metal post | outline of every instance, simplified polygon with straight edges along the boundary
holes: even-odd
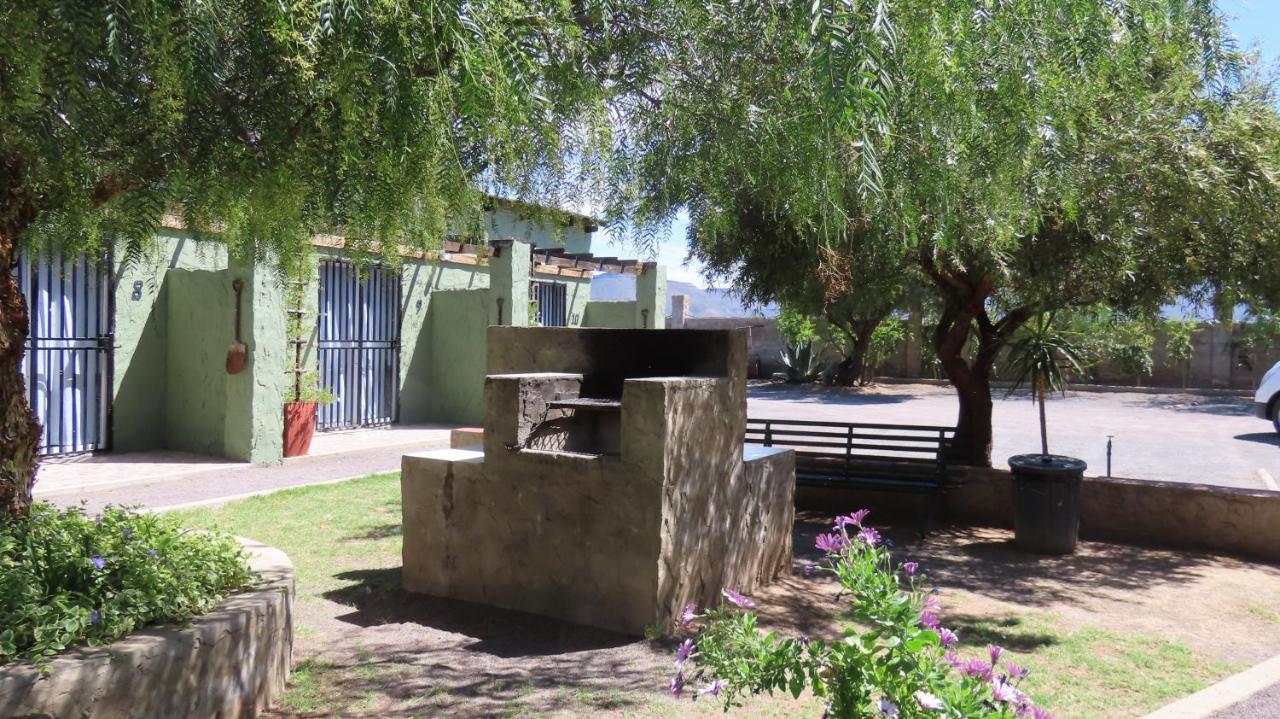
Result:
[[[1106,462],[1107,469],[1106,470],[1108,479],[1112,477],[1112,465],[1113,439],[1114,435],[1107,435]]]

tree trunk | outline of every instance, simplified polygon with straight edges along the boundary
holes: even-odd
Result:
[[[838,364],[836,380],[839,385],[849,387],[858,384],[867,384],[864,376],[868,370],[867,359],[872,333],[879,322],[871,323],[869,329],[863,326],[867,323],[855,323],[853,327],[856,331],[853,341],[845,358]]]
[[[938,353],[943,372],[956,390],[959,405],[954,444],[958,459],[971,467],[991,467],[993,401],[991,397],[989,371],[985,372],[970,364],[960,352],[947,352],[944,356],[943,347],[938,347]]]
[[[1046,408],[1045,404],[1046,396],[1046,389],[1042,378],[1036,377],[1036,389],[1039,414],[1040,434],[1042,449],[1042,456],[1048,456],[1049,452],[1047,438],[1047,429]]]
[[[14,272],[20,258],[17,240],[19,233],[5,227],[0,230],[0,312],[0,516],[25,517],[29,514],[38,460],[37,451],[40,433],[40,426],[29,404],[20,364],[29,325],[27,305]]]
[[[934,349],[944,374],[956,390],[959,407],[953,451],[956,459],[974,467],[991,467],[993,406],[990,383],[996,358],[1011,336],[1032,315],[1030,307],[1022,306],[1009,310],[1000,321],[993,323],[988,313],[987,302],[994,290],[994,281],[990,275],[971,273],[956,265],[943,266],[926,253],[921,255],[920,269],[936,284],[944,298],[943,312],[934,331]],[[971,360],[966,351],[970,335],[976,332],[978,342]]]

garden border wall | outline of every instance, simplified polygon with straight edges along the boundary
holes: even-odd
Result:
[[[249,566],[262,575],[262,584],[227,598],[213,610],[184,627],[155,627],[136,632],[106,646],[77,649],[52,659],[50,673],[43,677],[36,667],[26,663],[0,669],[0,716],[27,719],[140,719],[146,717],[182,717],[186,719],[250,719],[268,707],[285,689],[292,660],[292,613],[294,594],[294,566],[282,551],[249,540],[240,539],[249,554]]]
[[[1081,538],[1178,549],[1225,553],[1280,564],[1280,492],[1148,480],[1086,477],[1081,492]],[[962,487],[947,495],[945,520],[958,524],[1012,528],[1011,473],[1005,469],[970,469]],[[797,487],[797,507],[837,511],[868,506],[879,515],[900,516],[906,519],[919,516],[919,509],[901,495],[834,489]]]

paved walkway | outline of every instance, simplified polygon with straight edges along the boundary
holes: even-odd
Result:
[[[310,456],[289,459],[274,465],[259,466],[187,453],[166,451],[97,455],[55,460],[42,464],[35,489],[36,498],[65,506],[82,505],[92,513],[107,505],[139,505],[156,510],[212,503],[297,486],[330,482],[379,472],[398,470],[403,453],[448,447],[450,427],[438,425],[398,427],[316,435]]]
[[[1113,435],[1112,475],[1118,477],[1207,484],[1253,489],[1280,490],[1280,440],[1269,422],[1254,417],[1251,399],[1224,396],[1203,396],[1173,392],[1165,394],[1072,392],[1047,403],[1050,451],[1082,458],[1089,464],[1089,476],[1106,476],[1107,435]],[[749,388],[749,414],[753,417],[875,422],[954,426],[957,408],[954,391],[948,387],[916,384],[889,384],[863,389],[852,389],[768,384]],[[1039,451],[1038,410],[1025,393],[1005,399],[1003,390],[994,390],[994,463],[1002,467],[1010,455]]]

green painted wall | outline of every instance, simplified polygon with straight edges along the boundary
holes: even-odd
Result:
[[[226,410],[224,416],[225,456],[257,463],[277,462],[283,457],[283,405],[290,383],[287,368],[286,339],[285,286],[269,264],[248,265],[236,264],[227,273],[232,277],[242,279],[244,285],[242,311],[242,340],[247,346],[250,362],[244,371],[233,376],[224,374],[226,385]],[[234,322],[234,292],[230,314]]]
[[[431,300],[426,336],[429,341],[427,381],[421,396],[430,419],[463,424],[480,424],[483,417],[482,403],[487,345],[485,340],[490,312],[490,292],[486,290],[439,291]]]
[[[413,261],[404,263],[402,274],[402,296],[400,422],[410,424],[436,421],[443,422],[466,414],[465,410],[454,409],[463,401],[451,398],[456,389],[448,384],[441,388],[436,373],[441,362],[448,361],[447,352],[438,352],[435,333],[442,333],[441,347],[454,347],[452,334],[467,335],[463,325],[474,322],[483,326],[488,323],[486,318],[489,277],[487,268],[459,264]],[[459,304],[456,295],[472,295],[476,307],[465,310],[477,312],[476,316],[450,318],[451,309]]]
[[[155,247],[143,257],[114,265],[115,321],[113,448],[119,452],[169,448],[260,462],[280,459],[283,401],[292,394],[292,376],[287,370],[294,350],[287,344],[285,310],[286,289],[267,264],[255,268],[231,262],[220,243],[199,243],[177,230],[159,232]],[[496,319],[496,303],[490,289],[490,267],[406,259],[402,268],[400,422],[407,423],[440,422],[477,423],[482,413],[486,326]],[[491,235],[533,240],[543,246],[565,246],[572,252],[589,252],[590,235],[577,224],[560,234],[529,226],[501,208],[490,217]],[[241,339],[250,347],[250,366],[236,377],[225,374],[225,352],[234,335],[234,276],[245,280]],[[566,284],[568,324],[577,325],[589,321],[590,280],[536,275],[532,278]],[[304,366],[316,369],[318,273],[304,292],[306,316],[302,353]],[[517,325],[527,311],[527,247],[518,247],[516,268],[497,268],[511,285]],[[341,253],[319,248],[316,260]]]
[[[168,284],[165,277],[171,268],[187,270],[223,270],[227,264],[226,249],[216,244],[198,243],[180,233],[167,231],[158,234],[155,246],[141,257],[129,262],[120,257],[113,268],[115,311],[115,338],[113,404],[113,449],[122,452],[161,448],[166,446],[168,326]]]
[[[626,329],[637,327],[638,310],[636,301],[588,301],[584,306],[582,326],[589,327],[614,328]]]
[[[228,456],[225,429],[227,415],[225,358],[228,347],[233,338],[232,323],[228,319],[233,308],[231,278],[226,270],[210,271],[174,269],[166,274],[168,328],[166,366],[165,419],[162,425],[167,448],[217,456]]]
[[[530,243],[539,248],[551,248],[562,247],[569,253],[591,253],[592,235],[584,230],[581,221],[576,221],[568,227],[551,228],[544,225],[531,223],[521,218],[509,208],[499,206],[485,215],[484,228],[487,239],[515,239]]]

